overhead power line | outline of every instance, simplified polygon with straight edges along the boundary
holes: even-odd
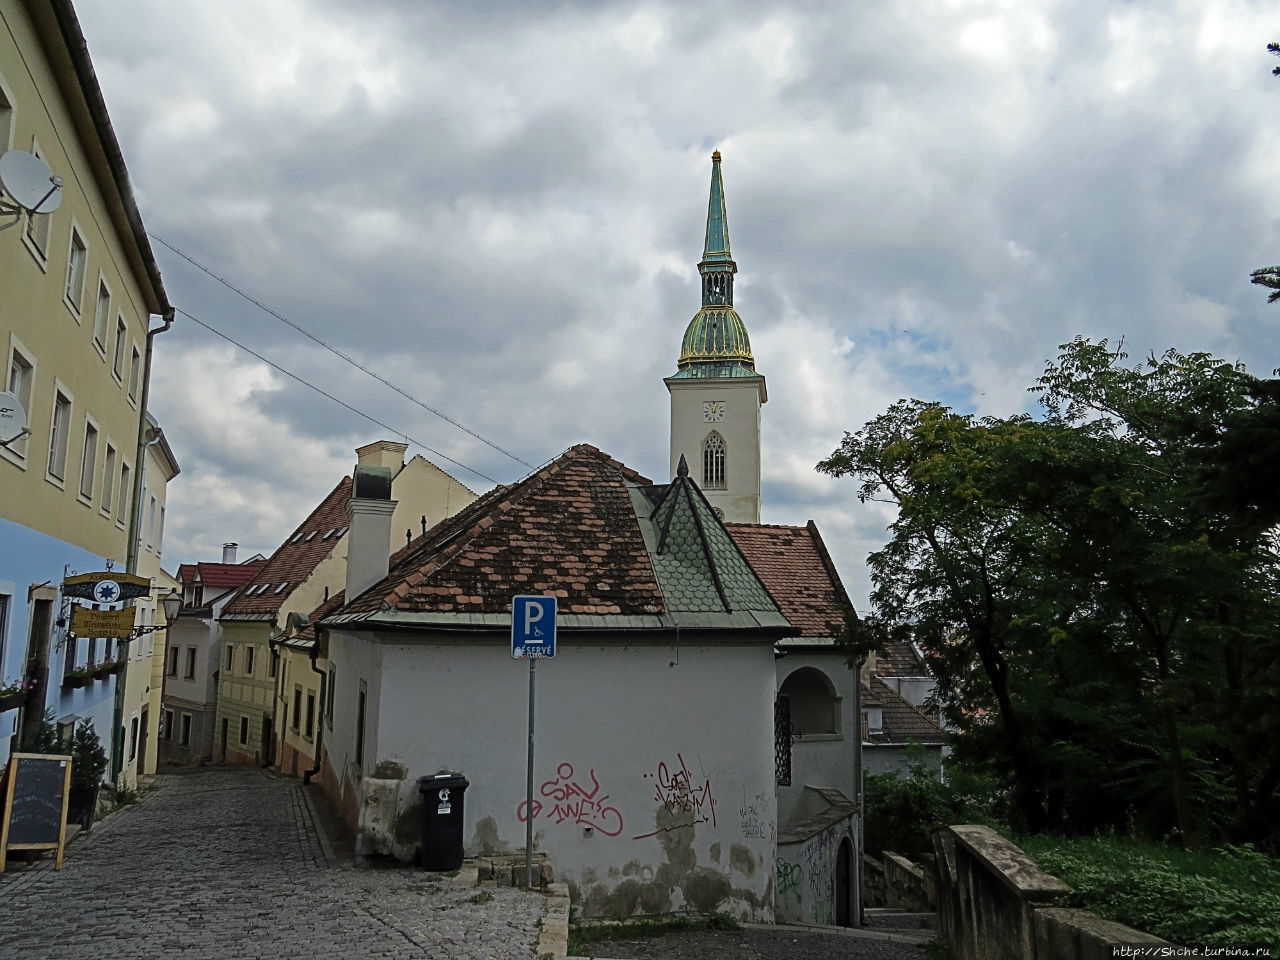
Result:
[[[350,356],[316,336],[297,323],[253,297],[170,243],[154,234],[148,232],[148,236],[255,306],[294,329],[309,339],[417,405],[520,464],[531,469],[533,465],[472,430],[441,411],[431,406],[365,366]]]
[[[327,399],[372,423],[423,448],[433,455],[457,466],[480,478],[496,484],[502,482],[435,449],[405,433],[379,420],[341,400],[267,358],[184,310],[178,308],[176,312],[283,374],[323,396]]]

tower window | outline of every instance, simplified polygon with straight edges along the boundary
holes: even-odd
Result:
[[[722,489],[726,488],[725,477],[725,442],[718,432],[713,431],[707,437],[703,445],[703,486],[707,489]]]

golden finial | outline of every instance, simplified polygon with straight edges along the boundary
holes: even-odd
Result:
[[[721,161],[721,155],[718,149],[713,152],[712,157],[713,161]]]

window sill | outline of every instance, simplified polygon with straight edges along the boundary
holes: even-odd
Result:
[[[82,313],[80,307],[75,304],[70,298],[64,295],[63,304],[78,325],[82,323]]]
[[[105,364],[107,358],[106,357],[105,345],[99,341],[95,338],[92,342],[93,347]]]
[[[45,476],[45,481],[61,490],[65,490],[65,480],[47,472]]]
[[[91,509],[93,508],[93,501],[91,495],[87,496],[83,493],[77,494],[77,502],[82,505]]]
[[[801,734],[797,735],[793,738],[794,742],[822,742],[843,741],[844,735],[837,733],[823,733],[821,734]]]

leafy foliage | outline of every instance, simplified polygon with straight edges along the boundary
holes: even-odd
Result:
[[[107,767],[107,758],[98,735],[91,720],[83,720],[76,727],[72,735],[69,746],[72,759],[72,769],[71,782],[72,790],[91,790],[99,785]]]
[[[960,765],[949,765],[945,782],[940,776],[940,771],[929,765],[921,748],[910,752],[906,777],[898,771],[867,775],[865,784],[866,816],[864,829],[866,849],[874,856],[889,850],[913,860],[933,857],[931,833],[939,827],[957,823],[993,823],[1001,800],[993,780],[972,774]]]
[[[1241,449],[1280,451],[1280,418],[1267,383],[1206,354],[1167,353],[1130,368],[1110,344],[1079,339],[1065,346],[1036,383],[1044,415],[978,419],[923,400],[902,400],[846,438],[819,470],[860,480],[859,498],[884,500],[898,507],[887,546],[870,556],[874,610],[852,642],[865,646],[899,634],[919,642],[940,682],[940,705],[957,731],[956,757],[1008,787],[1010,821],[1024,830],[1082,832],[1133,827],[1150,836],[1217,837],[1278,844],[1280,765],[1280,587],[1272,529],[1279,514],[1271,476],[1253,475]]]
[[[1124,838],[1100,837],[1071,840],[1045,836],[1021,839],[1029,856],[1074,888],[1069,903],[1180,944],[1219,947],[1266,946],[1280,950],[1280,863],[1250,846],[1229,846],[1209,852],[1192,852]]]

